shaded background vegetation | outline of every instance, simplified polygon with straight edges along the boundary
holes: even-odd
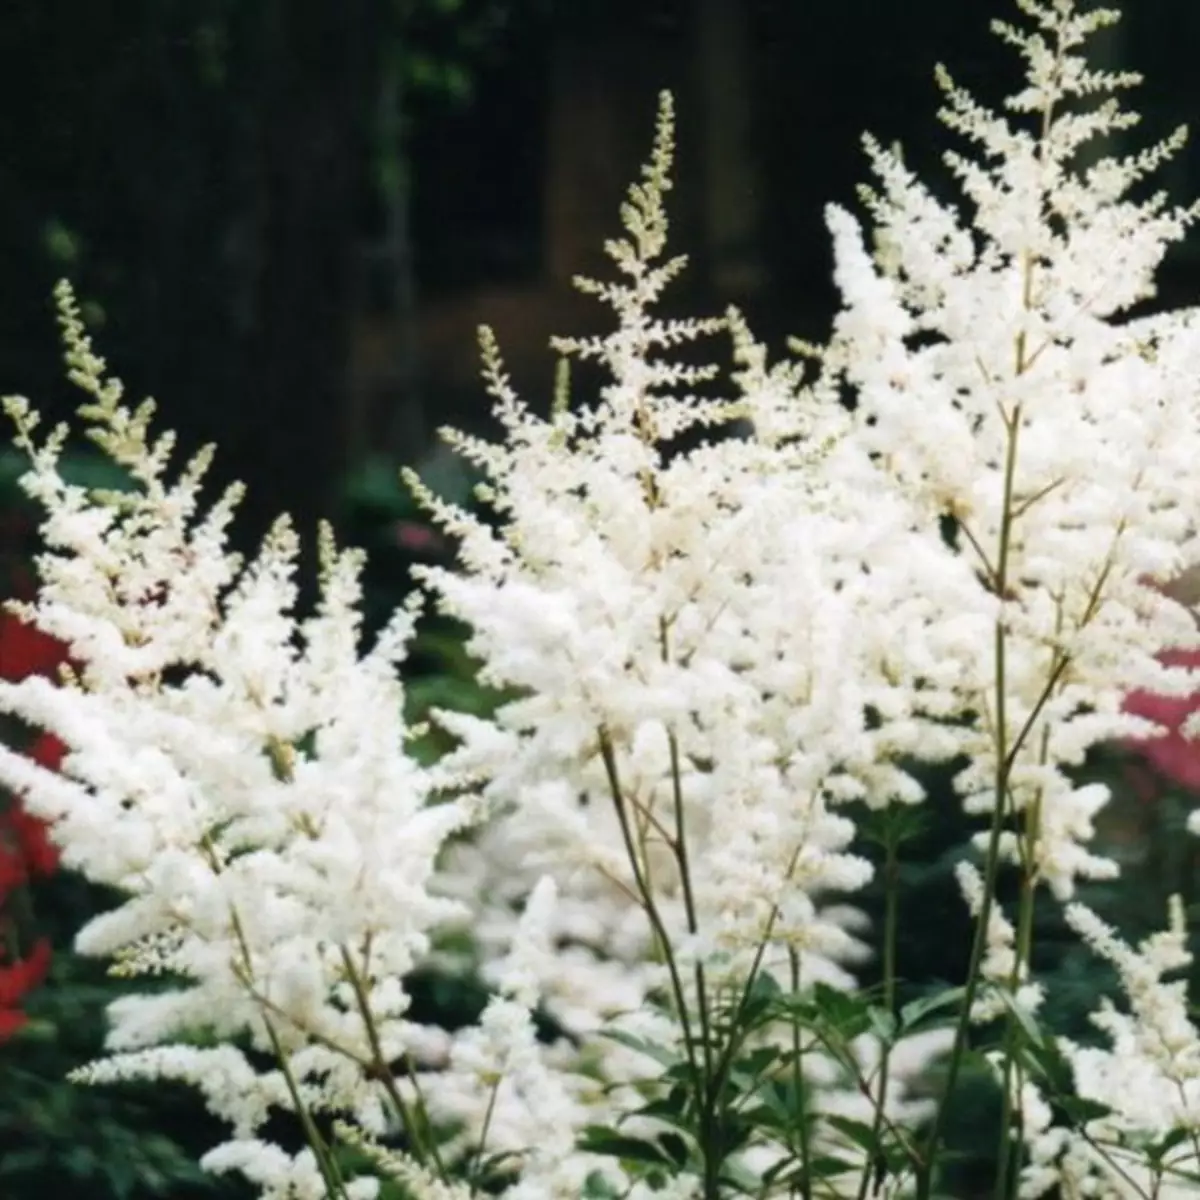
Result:
[[[75,280],[104,351],[135,394],[156,394],[186,447],[219,440],[218,479],[246,478],[252,485],[238,535],[249,543],[285,508],[308,537],[322,515],[376,552],[373,604],[380,612],[402,586],[407,558],[438,550],[412,522],[394,477],[399,463],[420,463],[447,488],[462,487],[436,453],[435,427],[447,420],[484,425],[487,405],[474,381],[474,325],[495,323],[518,381],[535,396],[549,394],[548,335],[601,329],[604,316],[570,293],[571,274],[596,268],[600,244],[615,228],[617,202],[648,148],[657,89],[676,92],[680,125],[675,245],[694,257],[677,302],[695,312],[739,302],[776,347],[789,332],[819,337],[833,305],[822,205],[847,200],[864,174],[857,141],[863,128],[904,143],[910,163],[932,170],[948,141],[934,121],[933,63],[942,61],[983,97],[998,101],[1015,79],[1013,62],[985,28],[996,5],[946,0],[359,0],[7,1],[0,18],[0,391],[24,391],[56,415],[75,403],[61,376],[49,295],[59,275]],[[210,1133],[194,1103],[131,1095],[80,1098],[56,1085],[61,1071],[99,1047],[99,1003],[110,983],[63,953],[55,981],[33,1004],[49,1033],[0,1050],[0,1196],[18,1198],[74,1178],[95,1198],[198,1194],[183,1163]],[[1195,0],[1129,0],[1128,23],[1104,45],[1112,66],[1144,69],[1150,82],[1138,97],[1147,137],[1159,137],[1200,108],[1192,51],[1200,30]],[[935,829],[918,866],[908,969],[919,978],[953,977],[963,941],[945,936],[949,858],[960,830]],[[454,639],[434,637],[423,661],[422,694],[471,702]],[[95,898],[69,879],[50,888],[39,909],[61,946]],[[1200,261],[1180,253],[1166,276],[1171,300],[1200,295]],[[1198,152],[1190,149],[1170,170],[1168,183],[1180,199],[1200,191]],[[1085,1001],[1097,983],[1074,959],[1058,963]]]

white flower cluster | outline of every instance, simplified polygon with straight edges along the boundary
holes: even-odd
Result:
[[[1200,1033],[1189,1017],[1185,980],[1166,983],[1163,976],[1191,965],[1182,903],[1176,898],[1171,904],[1169,929],[1148,938],[1136,951],[1124,943],[1091,910],[1078,903],[1067,908],[1068,923],[1090,947],[1116,967],[1130,1010],[1122,1013],[1106,998],[1092,1020],[1106,1036],[1109,1046],[1080,1045],[1059,1040],[1072,1069],[1076,1094],[1101,1111],[1077,1130],[1054,1124],[1046,1100],[1029,1088],[1027,1135],[1030,1161],[1023,1171],[1021,1195],[1032,1200],[1057,1187],[1072,1195],[1099,1194],[1130,1198],[1142,1196],[1177,1197],[1196,1196],[1200,1162]]]
[[[69,647],[73,677],[61,687],[39,678],[2,686],[0,706],[56,733],[70,749],[61,775],[46,774],[9,749],[0,749],[0,778],[53,826],[67,864],[128,897],[119,907],[92,920],[78,935],[82,952],[115,958],[122,974],[176,976],[182,985],[124,997],[110,1007],[109,1057],[79,1072],[84,1079],[173,1078],[194,1082],[233,1131],[233,1141],[209,1159],[214,1169],[236,1165],[269,1190],[291,1196],[278,1173],[316,1170],[252,1150],[272,1107],[346,1110],[369,1131],[385,1129],[384,1093],[371,1068],[427,1052],[428,1032],[408,1022],[403,979],[427,953],[431,931],[459,910],[427,886],[445,840],[474,819],[470,800],[442,797],[448,778],[419,768],[406,752],[402,691],[397,674],[415,614],[401,611],[364,656],[359,651],[360,555],[322,543],[322,601],[311,619],[293,617],[296,539],[284,522],[277,525],[254,562],[242,566],[223,542],[236,494],[200,513],[198,491],[207,456],[198,457],[172,486],[164,480],[171,440],[148,441],[149,404],[130,412],[84,336],[68,292],[60,296],[73,375],[93,396],[84,412],[96,441],[130,474],[132,490],[99,496],[64,482],[57,468],[65,430],[35,446],[33,417],[19,400],[7,403],[33,464],[23,484],[46,508],[40,591],[30,616]],[[264,1051],[278,1062],[267,1071],[254,1064]]]
[[[832,344],[857,401],[861,436],[886,465],[887,475],[930,515],[953,518],[957,542],[980,576],[977,604],[1000,606],[998,647],[978,683],[979,726],[961,786],[972,811],[992,811],[998,770],[1009,757],[1007,804],[1037,827],[1026,848],[1038,877],[1065,898],[1080,878],[1110,877],[1116,866],[1088,849],[1095,813],[1108,798],[1101,788],[1074,786],[1067,774],[1096,743],[1136,732],[1120,704],[1131,685],[1163,694],[1193,690],[1187,673],[1167,671],[1153,656],[1165,648],[1198,644],[1192,615],[1147,585],[1172,579],[1196,558],[1200,497],[1194,485],[1200,326],[1194,311],[1134,321],[1115,319],[1135,302],[1153,294],[1154,270],[1199,210],[1169,210],[1160,194],[1138,202],[1129,193],[1181,143],[1178,135],[1143,153],[1076,166],[1087,144],[1136,122],[1114,99],[1081,110],[1078,103],[1131,85],[1137,78],[1093,71],[1078,50],[1091,34],[1117,18],[1110,10],[1077,11],[1074,3],[1018,0],[1036,29],[997,28],[1027,60],[1029,87],[1007,102],[1011,112],[1037,114],[1041,124],[1031,132],[980,106],[941,72],[947,124],[979,146],[979,158],[948,155],[972,211],[942,202],[907,169],[897,153],[866,142],[881,191],[867,195],[881,253],[872,261],[855,218],[835,207],[829,213],[844,308]],[[1018,858],[1016,838],[1005,845]]]
[[[611,302],[620,320],[608,338],[558,344],[563,354],[600,360],[613,379],[594,405],[539,416],[514,397],[489,336],[484,338],[488,375],[504,437],[496,443],[449,435],[484,472],[498,524],[425,498],[460,547],[460,569],[429,568],[421,576],[445,610],[471,628],[470,648],[492,682],[521,693],[492,719],[440,713],[461,744],[447,764],[457,774],[481,779],[491,815],[485,833],[448,865],[480,908],[472,926],[502,948],[510,934],[514,901],[540,876],[557,880],[556,936],[569,947],[543,986],[548,1011],[576,1035],[595,1033],[621,1017],[645,1034],[659,1033],[649,1002],[673,983],[655,947],[669,943],[679,965],[702,964],[711,986],[742,980],[760,957],[773,970],[798,951],[804,981],[849,986],[859,947],[837,896],[859,890],[871,877],[868,862],[848,850],[856,828],[845,812],[848,801],[918,803],[921,789],[898,765],[906,756],[941,759],[958,745],[942,719],[958,710],[962,654],[974,654],[980,631],[930,620],[928,578],[967,599],[977,585],[967,565],[919,530],[853,435],[853,423],[827,378],[805,388],[796,369],[770,371],[737,315],[732,313],[741,395],[725,403],[686,392],[710,373],[665,362],[660,353],[712,330],[709,323],[656,321],[649,309],[681,260],[660,261],[672,129],[670,105],[664,101],[655,156],[625,213],[630,239],[609,245],[622,285],[583,284]],[[604,1052],[607,1077],[627,1081],[638,1066],[620,1048]],[[685,1008],[704,1006],[687,976],[674,980]],[[699,426],[712,438],[685,452],[671,445]],[[749,437],[722,436],[734,418],[749,424]]]
[[[655,932],[707,962],[723,954],[736,976],[765,937],[814,953],[813,970],[838,978],[833,963],[853,947],[842,924],[823,919],[814,897],[857,890],[868,878],[866,862],[846,852],[855,828],[839,810],[849,800],[918,802],[921,789],[897,764],[905,756],[944,758],[958,743],[936,718],[957,712],[961,654],[973,654],[962,626],[931,622],[927,580],[934,575],[965,604],[976,586],[971,572],[946,547],[912,529],[906,506],[891,499],[885,479],[853,439],[850,418],[827,380],[803,389],[794,370],[764,371],[761,352],[734,316],[743,391],[737,402],[719,402],[672,390],[698,373],[661,362],[656,352],[709,330],[698,323],[656,321],[647,310],[680,262],[657,263],[662,239],[647,235],[609,247],[626,285],[594,288],[615,304],[621,324],[607,339],[559,345],[563,353],[599,358],[614,377],[595,405],[538,416],[515,399],[487,339],[489,375],[504,436],[496,445],[452,434],[455,443],[488,474],[487,493],[501,524],[428,501],[461,546],[460,569],[427,568],[422,576],[444,610],[465,621],[488,680],[522,693],[492,720],[440,714],[462,743],[449,766],[484,779],[505,872],[556,873],[564,897],[583,886],[592,925],[603,924],[603,894],[641,906],[652,892],[663,926],[656,929],[613,915],[604,950],[639,957]],[[664,108],[655,163],[636,195],[635,229],[659,229],[671,133],[669,108]],[[688,452],[671,452],[671,441],[698,425],[717,435]],[[720,437],[734,417],[751,423],[748,438]]]
[[[755,973],[852,990],[866,923],[850,903],[871,877],[855,815],[924,801],[910,765],[955,760],[966,812],[990,818],[984,870],[963,866],[959,882],[979,925],[977,1019],[1038,1007],[1026,923],[1014,930],[992,895],[1001,860],[1060,899],[1116,868],[1093,844],[1104,788],[1075,784],[1073,771],[1096,744],[1154,729],[1121,709],[1129,690],[1192,691],[1190,673],[1161,665],[1160,650],[1200,645],[1193,615],[1159,587],[1199,558],[1200,320],[1193,312],[1125,320],[1195,213],[1131,196],[1180,139],[1131,157],[1082,156],[1090,143],[1134,124],[1112,96],[1134,78],[1093,72],[1079,48],[1115,15],[1062,0],[1016,0],[1033,29],[996,28],[1025,57],[1027,80],[1004,114],[987,111],[942,74],[946,124],[978,146],[978,157],[949,156],[969,210],[945,202],[872,140],[871,238],[846,210],[829,209],[842,311],[816,361],[769,366],[737,312],[709,321],[660,320],[653,307],[684,261],[665,257],[673,125],[664,99],[653,157],[623,210],[625,237],[608,245],[618,282],[579,281],[617,314],[610,336],[557,343],[558,352],[610,377],[594,400],[540,414],[514,395],[490,334],[482,340],[499,439],[448,436],[485,477],[486,518],[413,487],[458,548],[457,565],[424,570],[423,591],[467,627],[483,680],[515,696],[490,717],[438,713],[457,748],[430,770],[408,757],[399,671],[417,608],[402,610],[368,651],[360,650],[359,557],[322,538],[322,601],[309,619],[294,615],[296,538],[281,522],[249,565],[225,548],[236,493],[200,508],[204,455],[169,481],[170,438],[149,439],[150,406],[126,409],[63,294],[65,335],[90,434],[133,480],[129,492],[99,494],[66,484],[58,469],[65,431],[37,444],[27,403],[7,402],[32,465],[23,485],[46,509],[41,591],[27,616],[71,647],[71,678],[0,685],[0,707],[58,734],[70,751],[58,776],[0,749],[0,780],[53,825],[68,864],[127,897],[81,932],[79,945],[128,971],[183,980],[114,1004],[108,1057],[80,1072],[85,1079],[170,1078],[193,1082],[233,1131],[207,1164],[246,1175],[269,1197],[369,1197],[374,1179],[344,1179],[320,1128],[333,1116],[367,1160],[422,1199],[474,1194],[442,1169],[494,1158],[512,1173],[512,1200],[566,1200],[600,1184],[632,1196],[711,1196],[688,1171],[661,1190],[575,1143],[596,1122],[647,1133],[644,1041],[697,1062],[714,1051],[713,1012]],[[1101,1016],[1112,1051],[1067,1047],[1079,1094],[1114,1113],[1087,1136],[1196,1134],[1198,1039],[1178,989],[1160,976],[1184,961],[1179,929],[1132,953],[1078,906],[1073,927],[1120,968],[1133,1012]],[[855,1035],[849,1058],[812,1043],[803,1056],[814,1147],[837,1168],[828,1194],[862,1196],[874,1161],[850,1132],[874,1125],[899,1144],[929,1110],[909,1085],[950,1039],[939,1031],[896,1042]],[[1025,1192],[1123,1190],[1132,1168],[1098,1166],[1091,1143],[1058,1130],[1046,1098],[1020,1074],[1011,1079],[1029,1149]],[[491,998],[478,1024],[450,1033],[411,1022],[406,980],[453,927],[468,929]],[[716,370],[674,360],[678,349],[723,330],[733,335],[734,386],[722,394]],[[291,1156],[261,1139],[273,1109],[291,1110],[311,1135],[309,1151]],[[740,1152],[735,1168],[760,1183],[792,1151],[767,1133]],[[796,1031],[764,1024],[747,1044],[786,1052]],[[552,1044],[539,1032],[538,1009],[563,1034]]]

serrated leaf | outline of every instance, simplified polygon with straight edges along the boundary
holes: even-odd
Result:
[[[955,1006],[961,1002],[965,994],[965,988],[960,986],[942,991],[933,996],[923,997],[904,1005],[900,1010],[900,1018],[901,1028],[906,1031],[913,1028],[926,1018],[944,1009]]]
[[[886,1045],[893,1044],[898,1033],[899,1025],[895,1014],[884,1008],[872,1006],[867,1013],[871,1031]]]
[[[1021,1031],[1034,1046],[1041,1047],[1046,1044],[1045,1036],[1033,1014],[1019,1004],[1014,996],[1007,989],[1001,988],[996,991],[1003,1005]]]
[[[639,1162],[651,1165],[662,1166],[675,1165],[672,1157],[661,1145],[656,1142],[620,1134],[604,1126],[590,1126],[584,1130],[579,1140],[579,1148],[584,1151],[616,1158],[624,1161]]]
[[[816,1180],[833,1178],[846,1173],[856,1173],[862,1170],[861,1165],[831,1154],[812,1156],[799,1164],[790,1159],[777,1164],[763,1176],[763,1180],[780,1188],[789,1188],[808,1180]]]
[[[665,1067],[673,1067],[679,1065],[682,1060],[678,1052],[667,1047],[662,1046],[619,1029],[603,1030],[603,1036],[652,1059]]]
[[[878,1150],[878,1140],[873,1126],[865,1122],[839,1115],[831,1114],[824,1118],[827,1123],[865,1151],[872,1155]]]

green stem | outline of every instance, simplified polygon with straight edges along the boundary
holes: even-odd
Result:
[[[811,1134],[807,1108],[807,1094],[804,1089],[802,1069],[804,1049],[801,1042],[799,1022],[792,1020],[793,1097],[798,1109],[801,1103],[801,1096],[805,1098],[804,1108],[800,1112],[799,1144],[801,1167],[801,1200],[813,1200],[811,1174],[808,1168],[811,1158]],[[791,977],[790,982],[793,997],[799,995],[801,979],[799,952],[793,946],[789,946],[788,951]]]
[[[481,1131],[479,1144],[473,1157],[467,1173],[469,1187],[472,1195],[478,1191],[478,1177],[486,1144],[494,1114],[501,1080],[498,1078],[493,1082]]]
[[[433,1164],[443,1182],[447,1182],[447,1177],[429,1121],[424,1104],[418,1103],[416,1116],[412,1113],[400,1092],[384,1052],[365,983],[347,947],[343,945],[339,949],[345,973],[355,997],[355,1003],[363,1023],[371,1052],[373,1067],[372,1077],[381,1083],[396,1114],[409,1138],[417,1160],[423,1167]],[[409,1066],[409,1072],[415,1086],[415,1072]]]
[[[1000,861],[1000,847],[1012,761],[1007,741],[1007,641],[1004,614],[1001,610],[994,627],[995,703],[994,752],[996,765],[992,816],[985,858],[982,899],[973,937],[962,1006],[956,1026],[945,1083],[925,1145],[917,1178],[917,1200],[929,1200],[932,1187],[932,1175],[948,1112],[966,1051],[972,1010],[978,991]],[[1021,415],[1019,403],[1007,421],[1008,435],[1004,479],[1003,511],[996,576],[999,604],[1005,604],[1012,531],[1012,505]]]
[[[398,1088],[390,1066],[386,1059],[364,979],[359,971],[347,946],[341,944],[338,949],[346,976],[354,994],[356,1006],[363,1023],[372,1057],[369,1076],[381,1084],[409,1140],[417,1161],[426,1168],[431,1161],[444,1183],[447,1177],[430,1124],[426,1107],[421,1099],[415,1072],[410,1069],[410,1078],[418,1094],[417,1117],[411,1113]],[[291,783],[294,777],[294,747],[272,736],[267,747],[275,773],[282,782]],[[320,832],[308,818],[302,816],[297,825],[301,833],[315,841]],[[369,954],[370,936],[368,933],[365,953]]]
[[[883,947],[883,996],[885,1009],[894,1016],[896,1010],[899,867],[897,838],[889,826],[886,837],[884,870],[885,902]],[[878,1096],[871,1099],[874,1106],[871,1137],[872,1159],[864,1164],[856,1200],[865,1200],[873,1179],[878,1189],[880,1172],[886,1170],[886,1158],[879,1147],[884,1129],[884,1114],[889,1083],[890,1062],[892,1047],[889,1042],[882,1047],[878,1079]]]
[[[345,1200],[347,1194],[344,1181],[336,1161],[303,1101],[298,1085],[292,1072],[284,1049],[270,1020],[264,1015],[263,1020],[284,1080],[307,1141],[314,1154],[330,1200]]]
[[[331,1200],[344,1199],[346,1195],[345,1186],[336,1162],[304,1102],[281,1041],[269,1017],[264,1010],[261,1017],[307,1142],[312,1150]],[[230,924],[242,961],[240,971],[244,976],[246,986],[254,990],[253,958],[246,933],[236,908],[231,904],[229,908]],[[211,842],[205,837],[200,844],[215,874],[220,870],[219,859]],[[238,965],[234,962],[235,975],[239,974]]]
[[[998,1139],[996,1179],[994,1189],[995,1200],[1006,1200],[1017,1179],[1018,1160],[1021,1153],[1022,1139],[1010,1137],[1014,1118],[1020,1123],[1022,1110],[1019,1101],[1014,1101],[1014,1093],[1020,1086],[1021,1069],[1017,1061],[1017,1051],[1022,1034],[1014,1013],[1009,1012],[1006,1017],[1003,1050],[1002,1095],[1002,1114]],[[1022,876],[1020,893],[1017,935],[1013,966],[1008,982],[1011,1001],[1016,1004],[1018,988],[1026,974],[1031,955],[1036,876],[1027,869]],[[1019,1077],[1014,1089],[1014,1073]]]
[[[700,1080],[699,1068],[686,998],[670,938],[653,894],[646,881],[637,847],[630,824],[614,748],[608,732],[602,729],[598,736],[598,743],[622,837],[639,897],[660,947],[668,971],[672,994],[678,1009],[685,1048],[693,1078],[698,1084]]]

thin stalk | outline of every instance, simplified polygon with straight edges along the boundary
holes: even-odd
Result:
[[[1003,1057],[1002,1094],[1002,1113],[997,1156],[997,1175],[994,1192],[996,1200],[1005,1200],[1017,1178],[1022,1137],[1023,1111],[1019,1102],[1014,1105],[1014,1093],[1019,1096],[1023,1081],[1023,1070],[1017,1060],[1017,1047],[1021,1033],[1014,1013],[1010,1010],[1006,1015]],[[1008,982],[1008,988],[1014,1003],[1022,981],[1028,974],[1031,964],[1034,911],[1038,878],[1037,853],[1042,821],[1042,797],[1040,791],[1025,812],[1019,848],[1021,874],[1017,932],[1014,959]],[[1050,729],[1043,726],[1037,762],[1046,764],[1050,753]],[[1057,649],[1053,655],[1049,678],[1051,686],[1055,686],[1065,659]],[[1065,621],[1065,612],[1061,599],[1056,610],[1055,643],[1061,637]],[[1018,1126],[1018,1137],[1014,1140],[1009,1134],[1015,1115]],[[1032,715],[1022,731],[1022,740],[1032,727]],[[1043,699],[1050,693],[1048,687],[1043,693]]]
[[[800,1118],[799,1140],[800,1158],[802,1171],[800,1192],[802,1200],[813,1200],[812,1181],[808,1167],[812,1155],[807,1103]],[[801,1042],[799,1024],[793,1019],[792,1028],[793,1093],[796,1103],[800,1103],[801,1096],[805,1096],[802,1070],[804,1049]],[[792,995],[799,995],[801,979],[799,952],[790,945],[788,949]]]
[[[672,796],[676,833],[674,844],[674,853],[680,873],[686,919],[689,933],[694,936],[699,932],[698,912],[692,884],[686,830],[678,740],[672,731],[668,736],[672,781]],[[698,1013],[706,1077],[712,1079],[712,1049],[711,1022],[707,999],[707,983],[703,964],[697,961],[694,968]]]
[[[303,1101],[299,1088],[291,1069],[281,1042],[270,1020],[264,1015],[263,1019],[265,1027],[294,1107],[303,1129],[306,1140],[313,1151],[330,1199],[346,1200],[347,1194],[344,1181],[336,1161]]]
[[[885,885],[885,906],[883,940],[883,992],[884,1006],[894,1016],[896,1008],[899,868],[897,839],[890,828],[885,843],[884,881]],[[884,1115],[888,1088],[892,1046],[886,1043],[882,1048],[878,1079],[878,1096],[872,1100],[874,1107],[871,1142],[874,1153],[873,1160],[865,1163],[856,1200],[866,1200],[872,1179],[876,1180],[876,1191],[880,1171],[886,1169],[886,1158],[879,1149],[884,1126]]]
[[[718,1200],[720,1171],[724,1155],[715,1152],[713,1135],[720,1090],[713,1069],[713,1040],[707,993],[708,984],[703,964],[698,960],[693,966],[704,1073],[700,1113],[700,1131],[701,1151],[704,1162],[704,1200]],[[668,734],[675,829],[675,857],[679,870],[688,932],[694,937],[699,933],[698,912],[693,891],[688,850],[679,748],[676,734],[672,731]],[[665,625],[662,629],[664,655],[668,654]]]
[[[338,949],[347,979],[351,986],[372,1054],[369,1077],[381,1083],[396,1114],[409,1138],[416,1159],[423,1166],[433,1165],[444,1182],[447,1177],[429,1122],[425,1105],[421,1100],[415,1072],[410,1070],[411,1081],[418,1092],[418,1118],[414,1117],[400,1093],[389,1064],[386,1060],[364,981],[346,945],[339,945]],[[267,744],[275,774],[282,782],[290,783],[294,777],[294,747],[273,737]],[[303,814],[297,823],[302,835],[315,840],[321,831]]]
[[[741,994],[731,1027],[742,1033],[741,1020],[749,1001],[777,921],[780,915],[778,904],[772,906],[771,912],[755,951],[755,956],[741,990]],[[714,1073],[719,1086],[723,1087],[734,1058],[744,1039],[736,1037],[730,1037],[716,1063]],[[802,848],[799,844],[792,854],[787,874],[788,879],[795,869]],[[789,947],[789,956],[795,954],[794,947]]]
[[[446,1182],[446,1173],[423,1104],[418,1104],[419,1119],[413,1115],[399,1090],[385,1055],[364,982],[347,947],[342,945],[339,950],[346,976],[355,997],[355,1003],[361,1017],[371,1051],[374,1069],[371,1076],[381,1083],[416,1152],[414,1156],[423,1167],[432,1163],[442,1180]],[[415,1073],[409,1068],[415,1085]]]
[[[679,1012],[685,1047],[693,1078],[699,1081],[699,1064],[696,1057],[694,1039],[684,990],[669,935],[653,894],[648,888],[626,809],[619,771],[611,739],[606,730],[600,729],[598,743],[622,837],[635,883],[654,933],[659,942],[670,980],[672,993]]]
[[[345,1200],[346,1189],[336,1162],[304,1102],[280,1039],[269,1017],[263,1012],[262,1019],[306,1140],[312,1150],[331,1200]],[[242,959],[241,969],[248,981],[253,982],[253,958],[248,940],[237,909],[229,904],[230,925]],[[205,837],[200,844],[215,874],[220,872],[220,860],[211,842]]]
[[[1014,1015],[1007,1013],[1003,1051],[1002,1096],[1002,1115],[998,1139],[997,1172],[994,1190],[995,1200],[1006,1200],[1017,1177],[1017,1159],[1020,1153],[1021,1139],[1010,1137],[1014,1116],[1019,1125],[1021,1118],[1021,1105],[1014,1101],[1014,1093],[1020,1088],[1022,1071],[1016,1060],[1018,1044],[1021,1033]],[[1031,954],[1036,878],[1031,871],[1023,871],[1021,883],[1017,935],[1013,966],[1007,985],[1015,1004],[1017,991],[1028,967]],[[1014,1072],[1018,1077],[1014,1089]]]
[[[994,631],[995,694],[995,795],[985,859],[982,902],[975,927],[962,1006],[956,1026],[945,1083],[925,1145],[917,1177],[917,1200],[929,1200],[932,1186],[932,1174],[952,1097],[966,1051],[973,1005],[978,991],[1000,861],[999,849],[1013,759],[1007,742],[1007,641],[1004,616],[1002,611],[997,618]],[[1008,434],[1004,478],[1003,510],[996,574],[997,589],[1001,605],[1006,597],[1013,521],[1012,505],[1022,407],[1018,403],[1007,420]]]
[[[499,1087],[501,1082],[498,1077],[493,1083],[486,1110],[480,1136],[479,1144],[473,1157],[467,1173],[468,1185],[472,1195],[477,1194],[477,1178],[494,1114],[497,1101]]]

